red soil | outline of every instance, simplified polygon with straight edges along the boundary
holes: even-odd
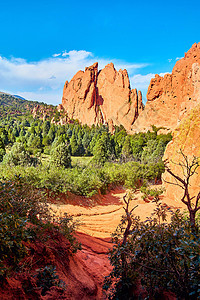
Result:
[[[74,205],[75,206],[79,206],[87,208],[89,208],[92,206],[101,205],[99,206],[116,205],[120,205],[121,203],[121,198],[116,196],[118,194],[125,192],[124,188],[117,187],[109,192],[108,192],[104,195],[102,195],[99,191],[99,193],[89,198],[82,196],[76,195],[70,192],[62,193],[52,193],[48,195],[48,198],[51,203],[68,204]]]
[[[69,243],[61,234],[52,234],[52,232],[46,232],[45,235],[50,235],[49,241],[35,241],[37,242],[26,244],[29,250],[29,254],[19,266],[19,272],[14,274],[0,285],[0,300],[19,299],[68,299],[72,300],[89,299],[106,299],[102,292],[102,287],[104,276],[108,275],[111,270],[111,267],[107,255],[108,250],[112,246],[108,239],[104,239],[94,238],[82,233],[76,233],[77,240],[82,243],[82,250],[71,256],[69,250]],[[37,269],[51,265],[56,266],[56,272],[60,279],[64,281],[66,285],[66,289],[64,291],[62,288],[53,286],[43,297],[41,294],[41,288],[37,288],[35,275],[38,273]]]

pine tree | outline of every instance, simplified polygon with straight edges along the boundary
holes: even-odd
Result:
[[[132,150],[130,140],[130,136],[126,136],[124,144],[122,148],[122,157],[126,159],[130,158],[132,153]]]
[[[111,147],[110,140],[109,140],[107,132],[104,132],[101,137],[97,140],[96,144],[93,149],[94,159],[94,161],[98,164],[104,164],[108,159],[111,154]]]
[[[51,154],[51,163],[57,167],[64,167],[66,168],[71,167],[71,158],[69,154],[67,145],[66,145],[63,143],[52,149]]]
[[[72,156],[74,156],[78,155],[79,149],[78,144],[76,138],[77,137],[73,134],[70,140],[70,144]]]

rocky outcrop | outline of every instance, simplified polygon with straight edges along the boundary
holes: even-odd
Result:
[[[1,282],[0,289],[0,300],[23,299],[62,299],[81,300],[79,299],[95,300],[106,299],[106,298],[102,289],[105,277],[111,272],[112,268],[107,254],[112,245],[109,239],[100,239],[81,233],[76,233],[76,238],[82,245],[82,249],[72,256],[70,250],[69,252],[70,243],[65,237],[58,233],[54,233],[52,237],[47,240],[42,236],[41,240],[34,240],[34,242],[26,243],[26,247],[28,252],[24,261],[19,264],[21,271],[16,273],[12,272],[8,278]],[[51,288],[44,294],[42,294],[42,287],[49,287],[47,283],[43,281],[40,288],[37,285],[37,273],[44,268],[44,267],[55,266],[55,272],[63,284],[55,285],[58,281],[53,277],[55,281],[50,282],[50,287],[52,282],[53,283]],[[52,234],[49,230],[46,234],[48,236]]]
[[[96,63],[84,70],[86,71],[80,71],[72,78],[70,82],[66,81],[63,92],[62,104],[69,118],[78,119],[83,124],[87,124],[90,126],[94,124],[108,124],[111,129],[115,125],[122,125],[129,131],[132,125],[140,113],[143,109],[142,96],[140,91],[130,89],[130,84],[128,74],[126,70],[122,70],[116,71],[112,63],[108,64],[104,69],[98,71],[98,63]]]
[[[186,53],[184,58],[178,61],[175,65],[171,74],[167,74],[163,77],[157,75],[151,80],[147,94],[147,102],[144,110],[140,115],[140,116],[132,126],[132,132],[146,131],[151,128],[151,124],[160,127],[164,127],[171,131],[171,130],[175,129],[180,122],[187,114],[194,107],[200,102],[200,43],[195,43],[190,50]]]
[[[31,113],[33,117],[34,118],[38,118],[44,121],[48,118],[52,119],[52,115],[54,115],[56,111],[56,107],[54,106],[41,103],[42,104],[39,104],[35,105],[31,111]]]
[[[70,82],[66,81],[63,92],[62,105],[67,114],[69,119],[77,119],[83,124],[87,124],[90,126],[94,124],[108,124],[111,132],[115,125],[123,125],[129,133],[140,132],[150,130],[152,125],[165,128],[165,130],[172,131],[179,125],[181,121],[188,113],[193,108],[200,102],[200,43],[195,43],[189,51],[185,55],[185,57],[177,62],[173,69],[172,74],[167,74],[163,77],[157,75],[151,80],[147,94],[147,102],[144,109],[141,92],[135,89],[131,90],[128,74],[126,70],[122,70],[116,71],[112,63],[108,64],[104,69],[98,71],[98,62],[84,70],[86,71],[80,71],[74,76]]]
[[[181,161],[184,161],[183,157],[180,152],[180,149],[188,158],[190,162],[192,160],[193,156],[200,157],[200,103],[190,113],[187,118],[184,119],[179,126],[173,133],[173,140],[168,144],[163,159],[168,159],[170,169],[177,175],[183,179],[184,177],[182,168],[177,164]],[[163,183],[166,190],[166,194],[167,198],[180,202],[180,199],[184,191],[179,186],[167,183],[168,182],[176,183],[172,176],[166,171],[163,176]],[[190,186],[189,190],[191,196],[196,196],[200,190],[200,166],[196,172],[191,178]]]

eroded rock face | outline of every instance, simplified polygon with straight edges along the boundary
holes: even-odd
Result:
[[[26,246],[29,251],[25,259],[27,262],[31,261],[27,272],[25,268],[19,273],[14,273],[0,285],[0,300],[23,299],[63,299],[78,300],[82,299],[93,300],[99,300],[106,299],[103,290],[104,277],[108,275],[111,272],[112,268],[107,254],[112,245],[109,239],[97,238],[81,233],[76,233],[76,238],[82,245],[82,249],[72,256],[69,251],[70,245],[69,241],[65,237],[58,233],[54,233],[53,238],[44,242],[43,235],[41,240],[36,240],[33,242],[29,242]],[[64,288],[54,285],[47,291],[45,295],[41,295],[42,288],[38,288],[36,275],[38,272],[39,268],[43,268],[46,266],[54,266],[56,267],[55,271],[60,280],[65,284]],[[51,234],[49,230],[47,234]]]
[[[67,113],[69,118],[78,119],[83,124],[87,124],[90,126],[93,124],[109,124],[110,129],[115,125],[122,125],[129,131],[133,123],[143,109],[142,96],[140,91],[130,89],[130,84],[128,74],[126,70],[120,70],[117,72],[112,63],[108,64],[105,68],[98,72],[98,63],[96,63],[85,69],[85,72],[80,71],[72,78],[70,82],[66,81],[63,92],[62,105]]]
[[[183,179],[184,179],[182,168],[178,164],[179,162],[184,160],[182,154],[181,156],[180,149],[188,158],[190,162],[192,160],[193,156],[200,157],[200,103],[190,113],[187,118],[184,119],[179,126],[173,133],[173,139],[167,146],[163,160],[167,159],[169,162],[170,169],[177,175]],[[180,200],[183,195],[183,189],[177,186],[170,184],[166,183],[166,181],[170,182],[175,183],[175,181],[169,173],[165,172],[163,175],[163,183],[165,187],[166,191],[166,196],[171,199],[180,202]],[[191,179],[189,191],[191,196],[196,196],[200,190],[200,166],[197,170],[197,173],[192,176]]]
[[[187,114],[194,107],[200,102],[200,43],[195,43],[190,50],[186,53],[184,58],[178,61],[175,65],[171,74],[166,74],[163,78],[157,75],[151,80],[147,94],[147,102],[143,111],[132,127],[132,132],[146,131],[151,128],[151,124],[158,127],[162,126],[169,129],[170,131],[175,129],[180,122]]]

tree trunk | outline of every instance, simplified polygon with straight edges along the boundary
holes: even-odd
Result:
[[[195,232],[196,228],[195,217],[196,212],[193,210],[189,210],[190,216],[190,223],[192,232]]]

